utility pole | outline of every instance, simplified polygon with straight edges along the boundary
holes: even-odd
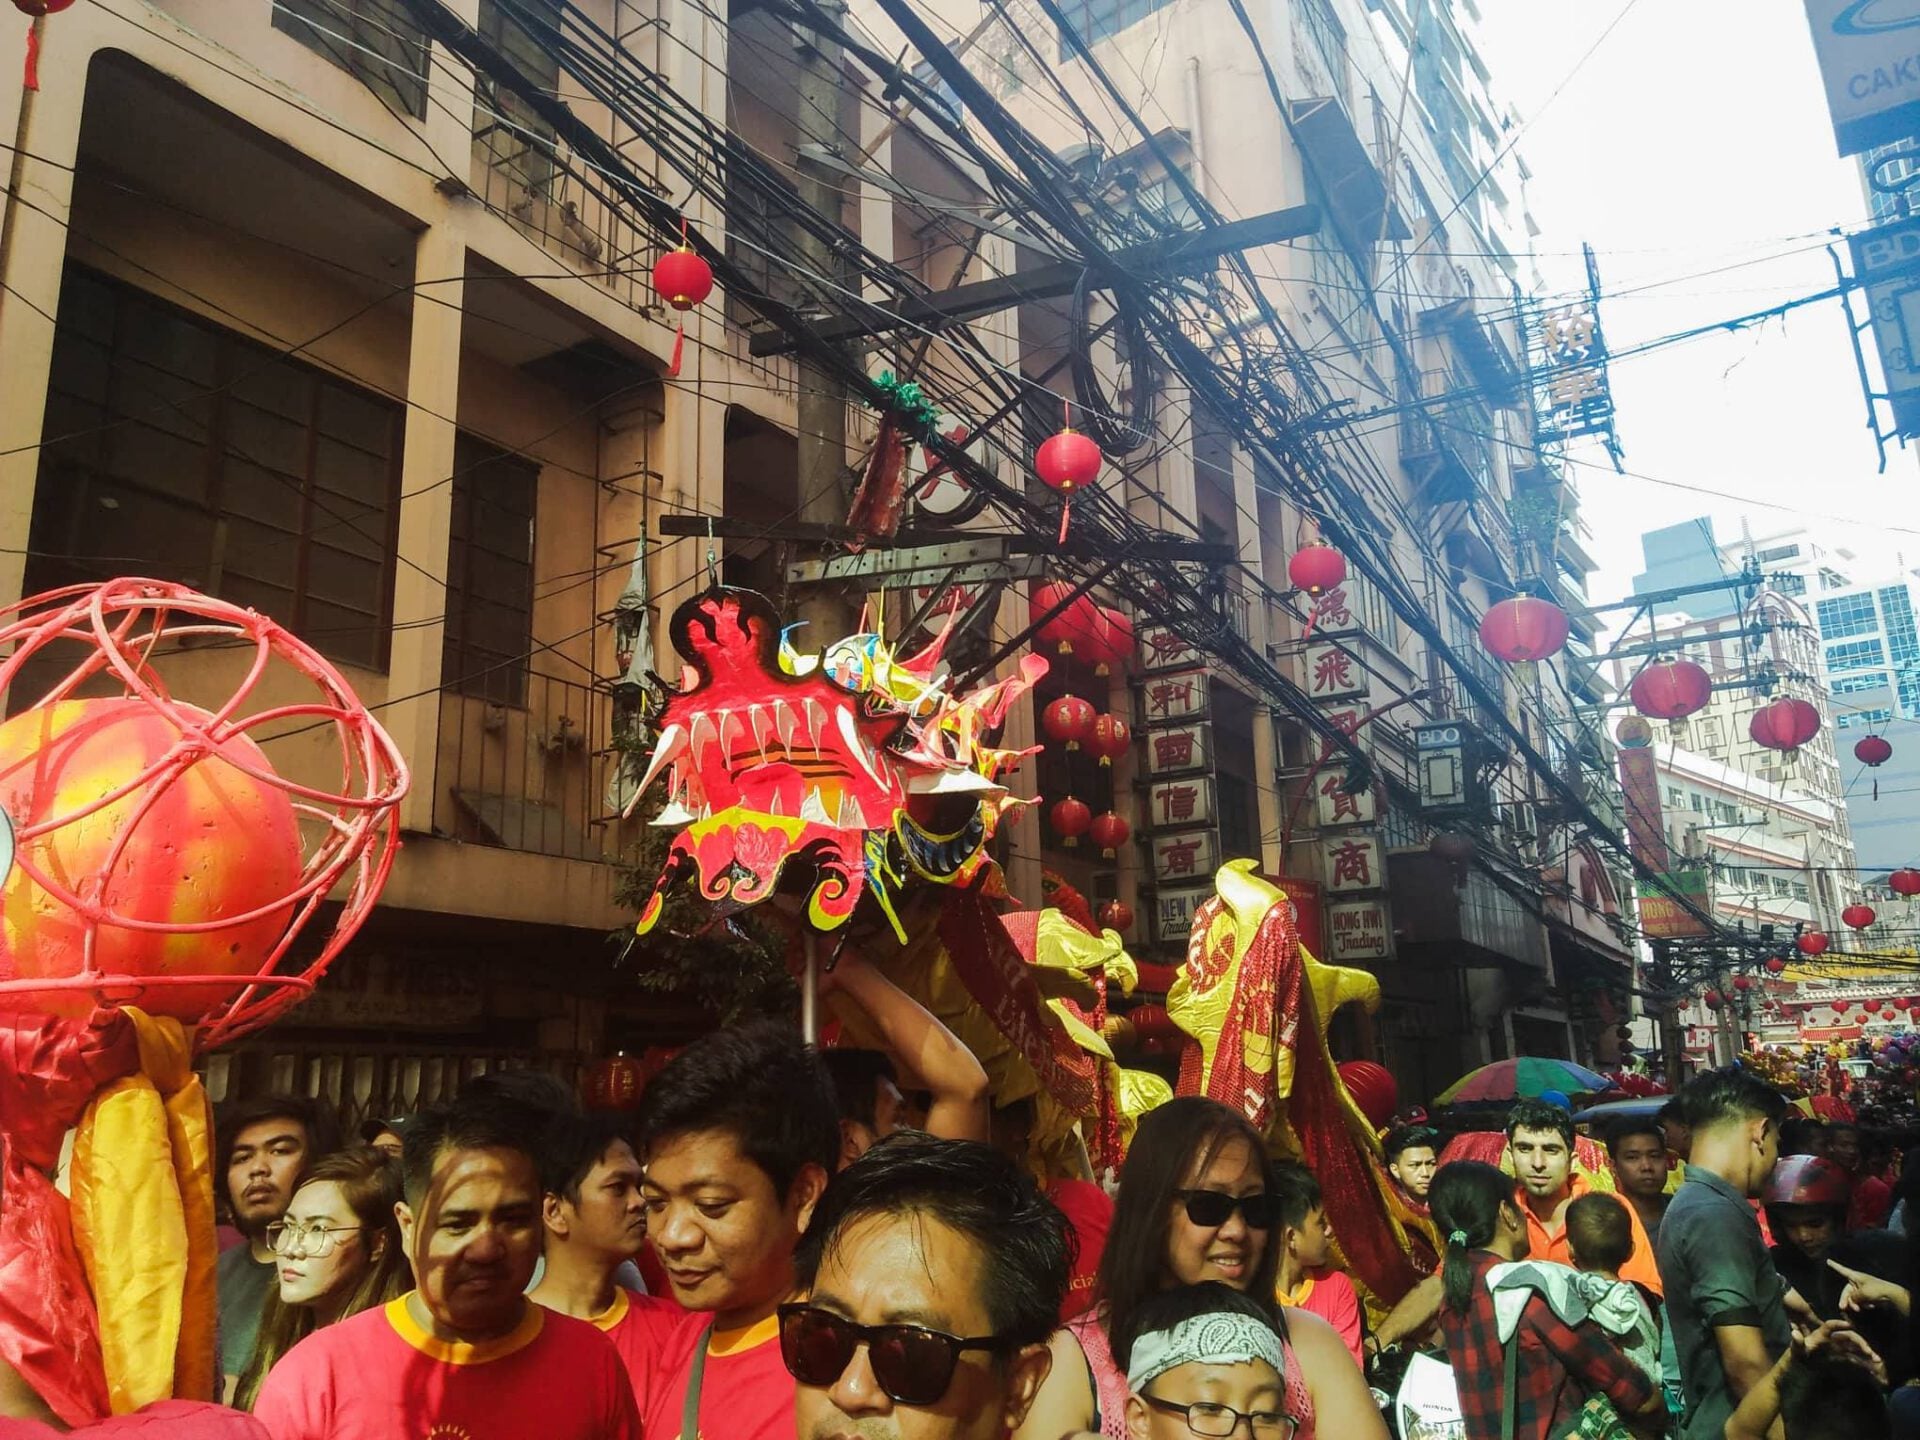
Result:
[[[798,50],[797,117],[797,192],[804,206],[839,224],[843,200],[834,173],[809,154],[810,143],[830,151],[839,132],[838,120],[844,80],[842,46],[829,37],[846,20],[845,0],[821,0],[822,25],[793,32]],[[802,354],[797,363],[797,469],[800,521],[834,525],[845,523],[849,507],[846,432],[847,395],[843,386],[819,363]],[[795,609],[808,626],[799,638],[802,649],[820,647],[854,630],[858,610],[850,586],[828,582],[809,587],[800,597]],[[801,225],[796,225],[795,253],[804,269],[849,289],[844,260],[835,247]]]

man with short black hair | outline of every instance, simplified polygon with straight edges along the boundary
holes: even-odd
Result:
[[[790,1022],[768,1020],[724,1029],[693,1043],[672,1060],[648,1086],[640,1127],[648,1235],[684,1314],[655,1300],[635,1303],[654,1336],[654,1370],[642,1403],[647,1439],[792,1440],[794,1384],[780,1357],[776,1311],[795,1294],[794,1251],[840,1158],[841,1140],[833,1091],[817,1056]]]
[[[1280,1303],[1313,1313],[1330,1324],[1364,1372],[1363,1325],[1360,1302],[1350,1277],[1331,1265],[1333,1232],[1326,1215],[1321,1185],[1308,1167],[1297,1162],[1283,1160],[1272,1163],[1269,1182],[1278,1204],[1278,1228],[1268,1242],[1281,1246],[1275,1286]]]
[[[873,1030],[885,1050],[833,1049],[821,1054],[840,1106],[841,1165],[847,1164],[877,1141],[903,1127],[905,1107],[896,1061],[910,1069],[929,1093],[924,1130],[941,1138],[987,1140],[989,1135],[990,1085],[980,1061],[933,1014],[857,952],[847,947],[822,979],[821,996],[834,995]]]
[[[1405,1197],[1424,1214],[1427,1199],[1437,1168],[1439,1133],[1424,1125],[1402,1125],[1389,1130],[1382,1143],[1383,1158],[1388,1172]]]
[[[310,1165],[337,1146],[337,1128],[332,1116],[312,1100],[288,1095],[268,1095],[236,1103],[221,1114],[219,1129],[219,1151],[232,1223],[244,1238],[219,1256],[216,1267],[222,1382],[230,1388],[252,1357],[267,1293],[275,1288],[278,1260],[266,1239],[266,1228],[281,1218]]]
[[[1664,1132],[1657,1119],[1649,1117],[1624,1119],[1607,1130],[1606,1144],[1620,1195],[1636,1213],[1646,1236],[1656,1236],[1668,1204],[1666,1185],[1670,1162]]]
[[[1517,1177],[1516,1200],[1528,1224],[1531,1259],[1572,1263],[1565,1227],[1565,1215],[1573,1200],[1593,1189],[1590,1180],[1573,1169],[1574,1126],[1567,1111],[1541,1100],[1523,1099],[1511,1107],[1507,1127],[1509,1159]],[[1658,1295],[1662,1290],[1653,1250],[1636,1212],[1630,1210],[1634,1231],[1635,1254],[1620,1278],[1639,1283]]]
[[[645,1394],[651,1371],[652,1335],[635,1304],[636,1293],[619,1283],[619,1271],[637,1256],[645,1243],[646,1226],[641,1167],[626,1133],[624,1117],[575,1113],[557,1115],[547,1128],[540,1156],[545,1269],[528,1295],[536,1302],[565,1315],[591,1322],[611,1339],[625,1366],[637,1400]]]
[[[254,1410],[275,1440],[389,1440],[403,1436],[539,1436],[543,1440],[638,1440],[641,1433],[630,1383],[612,1345],[594,1326],[530,1303],[524,1293],[540,1248],[540,1183],[526,1127],[527,1109],[484,1096],[422,1113],[408,1127],[402,1160],[404,1197],[394,1208],[417,1288],[403,1297],[311,1333],[276,1364],[265,1380]]]
[[[865,1440],[998,1440],[1018,1429],[1051,1365],[1047,1342],[1066,1289],[1070,1240],[1066,1222],[1019,1165],[984,1145],[904,1133],[869,1149],[829,1185],[796,1258],[798,1283],[809,1299],[781,1307],[782,1349],[797,1386],[792,1430],[802,1440],[824,1440],[858,1433]]]
[[[1685,1177],[1663,1220],[1658,1245],[1658,1260],[1687,1403],[1678,1431],[1683,1440],[1718,1440],[1741,1397],[1763,1380],[1792,1337],[1785,1307],[1786,1287],[1771,1263],[1750,1203],[1763,1189],[1777,1159],[1778,1127],[1789,1109],[1784,1095],[1743,1071],[1732,1069],[1699,1076],[1682,1091],[1682,1113],[1691,1132],[1691,1152]]]

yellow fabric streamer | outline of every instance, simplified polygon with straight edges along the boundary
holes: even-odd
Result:
[[[120,1415],[165,1398],[214,1398],[216,1283],[210,1111],[204,1090],[192,1070],[191,1035],[178,1020],[124,1007],[140,1041],[141,1070],[105,1086],[91,1101],[76,1132],[71,1171],[71,1212],[77,1248],[96,1300],[102,1353],[113,1411]]]

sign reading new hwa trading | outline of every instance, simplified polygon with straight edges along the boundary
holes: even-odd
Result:
[[[1808,17],[1824,81],[1840,154],[1849,156],[1920,133],[1920,0],[1807,0]]]

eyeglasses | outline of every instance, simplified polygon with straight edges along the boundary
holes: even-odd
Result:
[[[937,1404],[949,1388],[961,1353],[970,1350],[1004,1350],[1007,1344],[996,1337],[963,1338],[907,1323],[861,1326],[823,1309],[805,1303],[791,1303],[779,1308],[781,1353],[786,1367],[798,1383],[818,1388],[830,1387],[841,1378],[860,1344],[865,1344],[875,1380],[893,1402],[914,1407]]]
[[[326,1258],[337,1246],[336,1236],[361,1230],[362,1226],[327,1227],[323,1225],[304,1226],[288,1222],[273,1222],[267,1226],[264,1233],[269,1247],[277,1253],[287,1253],[298,1247],[310,1258]]]
[[[1183,1201],[1188,1219],[1194,1224],[1203,1228],[1217,1228],[1225,1224],[1234,1213],[1240,1212],[1249,1228],[1265,1231],[1272,1229],[1279,1217],[1278,1199],[1269,1192],[1257,1192],[1240,1197],[1216,1190],[1194,1189],[1175,1191],[1176,1197]]]
[[[1293,1440],[1298,1427],[1297,1419],[1283,1412],[1271,1411],[1240,1412],[1229,1406],[1213,1402],[1196,1402],[1187,1404],[1166,1400],[1140,1392],[1138,1397],[1151,1407],[1164,1413],[1182,1416],[1192,1434],[1214,1440],[1235,1435],[1242,1421],[1246,1421],[1253,1440]]]

